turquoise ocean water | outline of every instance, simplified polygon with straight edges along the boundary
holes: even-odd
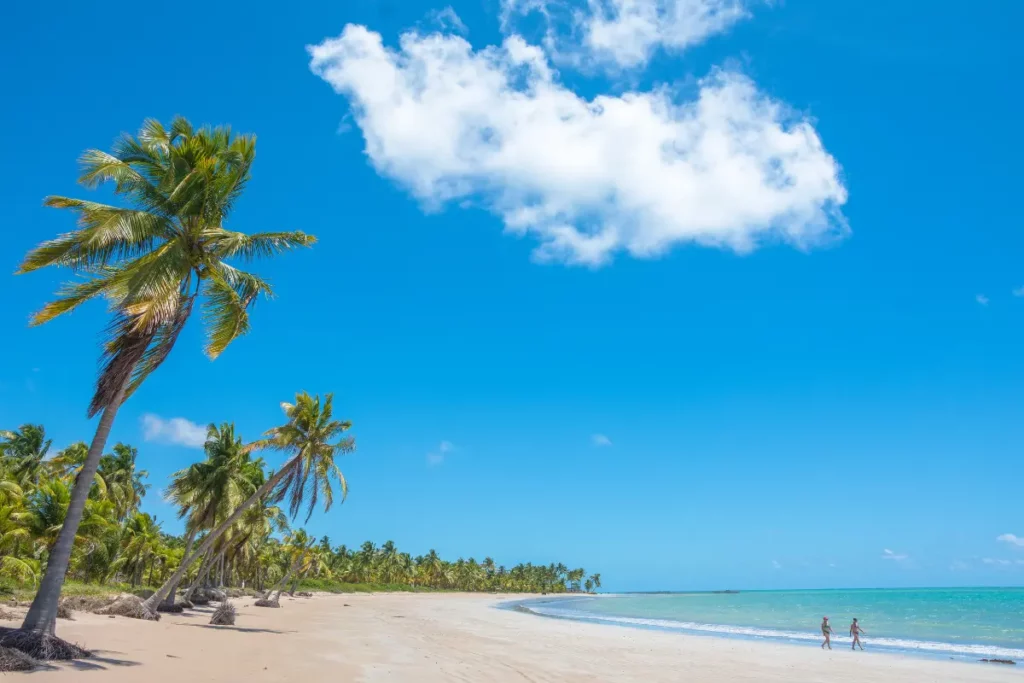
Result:
[[[834,630],[833,647],[851,646],[848,631],[853,617],[857,617],[867,634],[861,638],[867,650],[880,650],[969,659],[988,657],[1024,659],[1024,588],[757,591],[732,594],[710,593],[632,594],[609,596],[560,598],[524,602],[518,607],[539,615],[698,634],[763,639],[799,643],[815,647],[821,642],[820,625],[823,616],[829,616]]]

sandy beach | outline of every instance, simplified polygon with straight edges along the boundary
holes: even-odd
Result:
[[[236,627],[211,627],[207,611],[165,616],[157,623],[77,613],[75,621],[59,621],[59,634],[95,650],[96,658],[11,677],[30,676],[33,682],[97,680],[160,683],[210,681],[481,681],[639,682],[666,681],[820,681],[824,682],[865,681],[973,683],[1024,682],[1024,672],[1018,667],[933,660],[874,653],[823,652],[815,646],[798,646],[692,636],[557,620],[493,608],[508,596],[453,594],[362,594],[284,599],[281,609],[253,608],[251,599],[238,600],[239,614]]]

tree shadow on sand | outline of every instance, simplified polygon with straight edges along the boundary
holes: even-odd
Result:
[[[77,670],[105,670],[112,666],[122,667],[133,666],[139,666],[140,662],[133,661],[104,656],[101,652],[93,651],[93,655],[87,659],[73,660],[68,663],[71,667]]]
[[[286,631],[264,628],[257,628],[221,625],[199,624],[182,624],[188,626],[219,630],[230,630],[247,633],[266,633],[283,635],[284,634],[296,633],[299,631],[293,630]]]

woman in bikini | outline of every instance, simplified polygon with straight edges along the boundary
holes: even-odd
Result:
[[[855,650],[858,645],[863,652],[863,647],[860,641],[860,634],[865,633],[859,625],[857,618],[854,618],[850,627],[850,633],[852,640],[851,650]]]
[[[825,616],[821,625],[821,630],[824,637],[824,640],[821,646],[822,650],[827,646],[829,650],[832,650],[830,642],[832,633],[832,629],[829,623],[829,618]]]

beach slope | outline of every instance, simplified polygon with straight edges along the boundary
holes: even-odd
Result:
[[[235,601],[240,610],[236,627],[210,627],[208,612],[168,615],[156,623],[75,613],[76,621],[59,621],[59,634],[95,650],[98,657],[29,674],[10,674],[5,680],[39,683],[81,681],[172,683],[208,681],[332,681],[408,681],[418,683],[449,681],[510,683],[524,681],[653,683],[658,681],[781,682],[1024,683],[1022,667],[965,663],[843,650],[822,652],[818,647],[711,638],[550,619],[493,607],[509,597],[455,594],[379,594],[283,599],[281,609],[255,608],[251,598]]]

